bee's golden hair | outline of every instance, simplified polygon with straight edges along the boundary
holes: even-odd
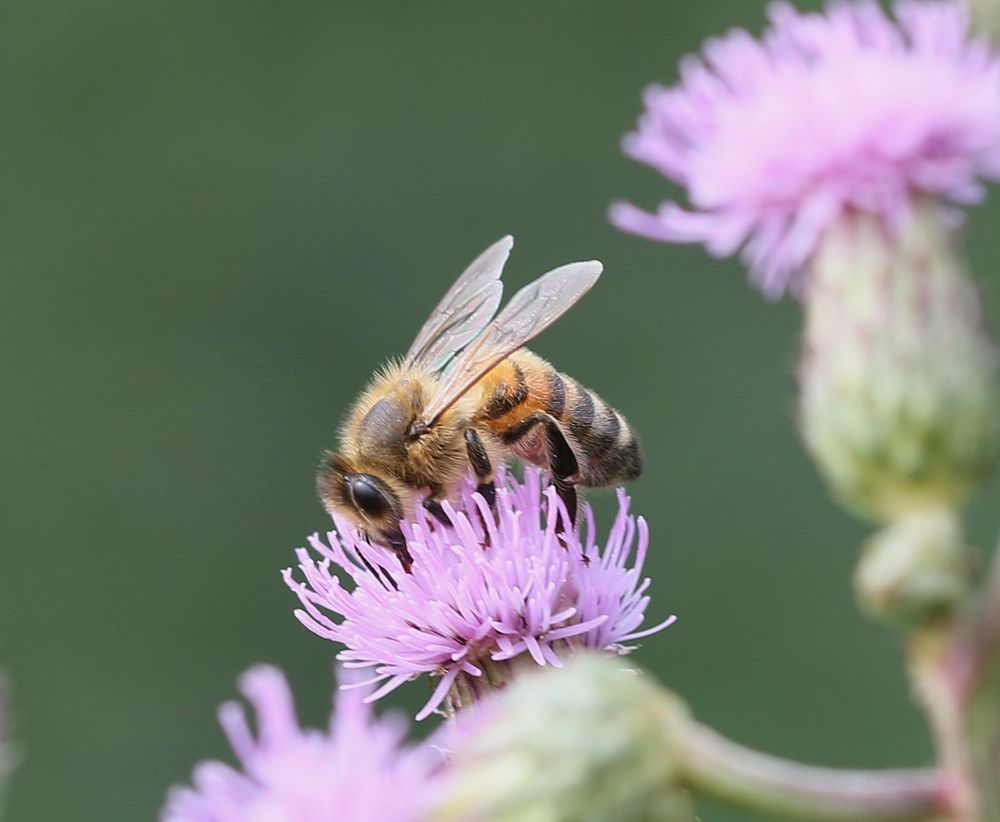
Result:
[[[403,516],[413,516],[416,489],[426,488],[453,490],[467,473],[468,459],[464,437],[474,412],[475,397],[463,397],[421,436],[408,440],[407,432],[411,425],[419,420],[424,407],[435,391],[437,380],[435,376],[413,369],[406,369],[391,361],[377,373],[350,409],[341,428],[341,446],[334,465],[332,455],[324,460],[318,481],[321,498],[342,512],[352,507],[344,497],[342,483],[344,474],[369,474],[381,480],[399,500]]]

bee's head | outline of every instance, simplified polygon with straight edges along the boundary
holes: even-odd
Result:
[[[404,543],[399,523],[404,515],[402,499],[393,482],[373,471],[353,465],[339,454],[325,453],[317,477],[317,489],[320,497],[329,512],[346,516],[376,541],[384,542],[397,551]]]

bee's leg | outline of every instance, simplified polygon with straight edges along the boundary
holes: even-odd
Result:
[[[488,454],[480,436],[474,428],[468,428],[465,433],[465,438],[469,460],[477,480],[477,486],[476,490],[484,499],[495,514],[496,494],[494,480],[493,468]]]
[[[401,531],[397,530],[389,532],[383,532],[382,536],[386,539],[399,560],[405,573],[412,574],[413,559],[409,552]]]
[[[478,432],[473,428],[468,428],[465,433],[465,439],[469,461],[477,480],[476,492],[484,499],[488,505],[494,521],[496,520],[496,493],[493,468],[489,455]],[[484,547],[490,548],[490,532],[484,523],[483,533]]]
[[[439,499],[436,498],[436,493],[432,488],[432,493],[425,498],[422,504],[426,511],[432,515],[437,521],[443,525],[447,526],[451,526],[451,521],[444,510]]]
[[[383,566],[379,565],[377,571],[375,566],[367,559],[361,551],[357,552],[362,562],[370,573],[381,582],[383,577],[388,580],[389,584],[396,590],[399,590],[398,585],[392,576]],[[371,541],[367,533],[362,532],[361,536],[368,545],[371,545]]]
[[[574,482],[579,470],[577,458],[566,439],[564,434],[554,419],[547,415],[540,415],[545,430],[549,454],[549,466],[553,484],[569,515],[569,530],[575,526],[577,511],[577,495]]]

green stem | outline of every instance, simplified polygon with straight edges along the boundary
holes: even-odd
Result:
[[[927,716],[937,750],[946,818],[958,822],[1000,822],[1000,593],[1000,552],[977,603],[974,599],[970,567],[957,513],[946,509],[913,512],[888,526],[869,541],[855,577],[859,599],[867,611],[886,622],[904,627],[907,662],[912,687]]]
[[[971,617],[961,624],[957,632],[955,644],[956,679],[959,685],[966,693],[970,693],[992,677],[1000,659],[1000,543],[998,543],[977,607],[973,611]]]
[[[695,792],[756,812],[798,819],[831,820],[930,820],[942,813],[942,784],[933,770],[854,771],[808,766],[750,750],[723,737],[707,727],[692,721],[675,730],[681,779]]]
[[[992,676],[974,694],[968,705],[966,714],[969,728],[971,761],[979,786],[982,820],[1000,821],[1000,677],[995,669]]]
[[[969,733],[966,706],[961,689],[956,687],[955,670],[951,663],[952,641],[955,635],[953,627],[949,624],[928,626],[914,631],[908,638],[907,649],[911,681],[927,715],[936,745],[943,781],[947,788],[947,803],[949,807],[949,818],[957,820],[985,820]]]
[[[957,624],[947,637],[945,647],[937,653],[937,673],[932,669],[927,676],[939,680],[942,694],[933,698],[927,710],[943,714],[948,703],[954,703],[961,712],[961,733],[964,739],[965,759],[964,766],[976,798],[971,810],[984,820],[1000,820],[1000,547],[998,545],[977,604],[968,617]],[[932,665],[935,654],[926,654],[931,657],[924,665]]]
[[[935,741],[951,819],[974,822],[1000,822],[1000,551],[998,547],[977,602],[960,609],[960,616],[949,616],[927,621],[911,630],[907,640],[907,651],[911,680],[928,717]]]

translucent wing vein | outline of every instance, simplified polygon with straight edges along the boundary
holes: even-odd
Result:
[[[573,263],[554,269],[518,291],[492,323],[457,355],[444,372],[438,391],[428,404],[424,414],[426,422],[433,423],[495,365],[546,329],[579,300],[596,282],[602,271],[602,265],[597,260]]]
[[[502,283],[499,279],[513,244],[513,237],[505,236],[477,257],[460,276],[428,318],[402,361],[405,367],[415,367],[432,372],[440,371],[456,354],[477,337],[494,315],[502,297]]]

